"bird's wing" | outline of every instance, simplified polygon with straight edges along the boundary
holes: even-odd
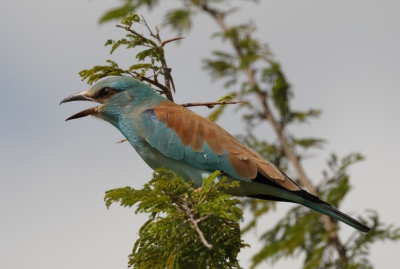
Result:
[[[197,168],[212,171],[219,170],[235,178],[247,181],[252,181],[260,174],[264,177],[274,182],[280,186],[292,191],[301,190],[299,186],[289,178],[274,165],[252,150],[243,145],[225,130],[213,122],[196,114],[190,110],[171,102],[165,101],[155,108],[144,111],[141,118],[143,127],[147,134],[146,138],[150,145],[158,150],[166,156],[184,162]]]

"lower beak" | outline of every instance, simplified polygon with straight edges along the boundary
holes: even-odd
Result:
[[[87,95],[87,91],[85,91],[83,92],[77,93],[70,96],[64,99],[60,102],[60,106],[63,103],[74,101],[93,101],[95,102],[96,101]],[[93,107],[82,111],[66,119],[66,121],[70,120],[84,117],[98,113],[98,105],[97,107]]]
[[[87,109],[75,114],[70,117],[66,119],[66,121],[79,118],[85,117],[90,115],[97,114],[98,110],[98,106],[97,106],[95,107],[94,107]]]

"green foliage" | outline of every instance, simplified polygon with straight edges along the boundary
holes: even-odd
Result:
[[[158,4],[159,0],[126,0],[122,1],[124,2],[122,6],[112,9],[108,11],[100,18],[99,22],[102,23],[114,20],[117,20],[125,17],[130,13],[142,7],[146,7],[150,9],[154,7]]]
[[[373,267],[369,260],[370,252],[370,246],[375,243],[381,241],[396,241],[400,240],[400,227],[394,228],[393,224],[386,225],[381,221],[377,212],[373,210],[368,210],[369,215],[368,220],[361,218],[362,222],[368,222],[371,228],[371,232],[364,234],[359,234],[353,239],[355,240],[348,241],[349,258],[349,262],[346,269],[372,269]]]
[[[310,138],[303,138],[301,139],[294,139],[292,140],[294,145],[296,145],[305,149],[308,149],[312,147],[317,148],[321,148],[324,143],[326,143],[326,140],[322,139]]]
[[[350,191],[351,187],[349,183],[349,176],[347,172],[348,167],[364,159],[362,155],[358,153],[351,153],[346,156],[342,159],[339,165],[336,154],[332,154],[330,160],[328,160],[328,166],[330,170],[331,175],[329,175],[329,172],[325,170],[323,173],[324,178],[321,184],[320,189],[320,194],[321,198],[331,204],[335,207],[339,207],[340,203],[344,198],[346,194]]]
[[[218,105],[208,117],[208,119],[213,120],[211,121],[216,121],[219,117],[225,111],[226,105],[220,105],[219,107]],[[217,102],[229,101],[235,97],[235,94],[227,94],[229,95],[225,95],[218,99]]]
[[[131,27],[134,22],[140,22],[140,18],[139,15],[135,14],[133,12],[131,13],[127,16],[121,20],[121,24],[126,25],[129,27]]]
[[[192,24],[190,14],[191,16],[191,11],[188,9],[179,9],[175,10],[172,10],[166,13],[166,15],[164,21],[164,25],[168,25],[180,35],[184,32],[189,32],[191,28]]]
[[[279,63],[274,60],[268,46],[260,42],[252,36],[255,30],[254,26],[251,22],[232,27],[224,31],[213,34],[213,37],[218,37],[225,41],[230,41],[236,50],[237,55],[223,51],[212,51],[213,58],[203,60],[203,68],[209,72],[210,76],[213,80],[225,80],[225,87],[232,87],[239,83],[240,72],[249,73],[249,68],[260,74],[257,81],[242,81],[242,86],[240,90],[235,92],[238,99],[248,98],[252,95],[260,96],[260,93],[270,98],[279,114],[279,120],[282,125],[293,122],[304,123],[310,118],[314,118],[319,116],[321,112],[320,110],[311,109],[307,111],[293,111],[290,107],[290,99],[294,96]],[[260,119],[254,102],[248,102],[241,108],[246,108],[251,112],[244,114],[244,119],[251,127],[254,121]]]
[[[164,45],[157,34],[153,34],[145,21],[140,19],[139,15],[131,12],[126,14],[124,13],[134,1],[127,1],[125,9],[121,9],[118,14],[123,14],[126,16],[121,20],[121,25],[117,25],[118,27],[123,29],[128,32],[125,37],[119,40],[114,40],[110,39],[106,41],[105,46],[111,46],[110,53],[111,54],[122,45],[129,49],[139,48],[143,49],[135,55],[138,61],[148,61],[148,63],[135,64],[126,69],[120,68],[117,63],[111,60],[106,61],[110,64],[107,66],[96,66],[90,69],[86,69],[79,72],[79,75],[90,84],[102,78],[109,76],[118,76],[126,74],[130,75],[140,80],[144,80],[148,82],[153,86],[161,88],[159,91],[168,96],[170,89],[169,85],[164,87],[163,85],[158,82],[158,76],[168,77],[172,82],[170,71],[167,67],[165,59]],[[141,26],[145,25],[150,32],[150,35],[155,41],[149,38],[144,37],[144,35],[137,32],[132,28],[135,23]],[[112,19],[119,18],[119,15],[118,16],[113,13],[115,11],[109,11],[112,13],[107,13],[107,18]],[[151,1],[138,1],[142,4],[151,5],[156,4]],[[148,78],[148,72],[151,71],[153,79]]]
[[[91,85],[95,82],[104,77],[111,76],[120,76],[124,74],[129,74],[129,72],[130,71],[119,68],[118,64],[115,62],[111,60],[109,60],[105,61],[109,63],[109,65],[103,66],[94,66],[93,68],[80,71],[79,74],[82,78],[82,82],[83,81],[87,79],[87,83]]]
[[[131,1],[127,1],[129,2],[122,6],[111,10],[106,13],[100,18],[99,22],[102,23],[107,22],[111,20],[123,18],[124,17],[135,10],[134,6],[131,5]]]
[[[242,217],[242,210],[238,207],[240,200],[232,198],[223,192],[224,189],[238,186],[238,182],[228,184],[225,177],[221,179],[220,173],[216,172],[204,180],[204,186],[200,189],[194,190],[191,184],[187,183],[171,171],[163,168],[155,171],[153,178],[143,189],[137,190],[128,187],[111,190],[106,193],[105,199],[107,207],[116,202],[125,207],[131,207],[137,203],[136,213],[149,213],[149,218],[139,231],[139,238],[136,242],[129,260],[129,267],[138,268],[239,268],[237,256],[241,248],[248,246],[240,239],[240,230],[238,222]],[[193,222],[197,224],[207,242],[212,245],[211,250],[203,243]]]
[[[290,89],[290,86],[287,81],[281,70],[279,63],[272,62],[270,67],[263,70],[262,81],[271,84],[271,97],[277,110],[279,111],[282,122],[286,123],[289,121],[290,117],[289,98],[292,97],[292,93]]]
[[[386,225],[381,222],[375,211],[370,211],[368,218],[360,218],[360,221],[372,228],[371,232],[365,234],[355,230],[353,235],[345,245],[348,257],[345,259],[338,258],[334,255],[335,249],[334,243],[320,220],[321,214],[301,206],[296,206],[290,210],[286,216],[279,220],[276,226],[270,230],[265,232],[261,237],[264,246],[253,258],[253,264],[252,268],[254,268],[262,262],[267,261],[274,263],[282,258],[295,257],[301,253],[304,253],[306,257],[303,264],[303,269],[322,268],[336,268],[340,269],[361,268],[373,268],[368,258],[370,245],[378,241],[390,240],[393,241],[400,239],[400,228],[394,229],[392,225]],[[321,198],[336,207],[339,207],[340,203],[351,188],[349,182],[348,167],[364,159],[360,154],[354,153],[346,156],[339,163],[336,156],[332,155],[328,163],[331,172],[324,171],[324,179],[321,187]],[[257,212],[252,207],[251,210]]]

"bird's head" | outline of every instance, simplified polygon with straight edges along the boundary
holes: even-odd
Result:
[[[97,83],[89,90],[74,94],[62,100],[60,104],[73,101],[91,101],[99,103],[100,105],[84,110],[66,119],[67,121],[70,120],[85,117],[89,115],[101,118],[114,124],[124,112],[131,112],[144,106],[151,106],[166,99],[145,84],[131,77],[120,76],[107,78]]]

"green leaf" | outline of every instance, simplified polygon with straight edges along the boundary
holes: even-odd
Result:
[[[235,97],[231,94],[227,94],[229,95],[225,95],[219,98],[218,101],[219,102],[227,101],[232,99],[233,98]]]
[[[129,72],[130,71],[121,69],[116,62],[110,60],[106,60],[109,64],[110,65],[102,66],[95,66],[91,69],[88,69],[80,71],[79,74],[82,78],[82,82],[83,81],[87,79],[87,83],[91,85],[93,83],[104,77],[111,76],[121,76],[124,74],[129,74]]]
[[[311,110],[309,110],[305,112],[298,111],[294,111],[290,112],[289,121],[293,121],[296,120],[301,123],[305,123],[310,118],[316,118],[320,116],[322,112],[321,110],[309,109]]]
[[[217,121],[220,116],[221,116],[224,111],[226,107],[225,105],[220,105],[219,107],[218,105],[208,117],[211,121]]]
[[[302,139],[293,139],[293,144],[301,147],[305,149],[308,149],[312,147],[318,148],[322,148],[322,145],[326,143],[327,143],[327,141],[323,139],[311,138],[304,138]]]
[[[188,9],[178,9],[176,10],[168,11],[165,16],[163,24],[167,26],[170,26],[173,30],[177,31],[180,36],[183,32],[189,32],[191,28],[192,23],[191,22],[191,11]]]
[[[145,64],[139,64],[131,65],[133,66],[129,67],[129,71],[131,71],[139,69],[147,69],[152,68],[152,64],[148,64],[144,63]]]
[[[160,57],[157,53],[155,49],[153,48],[151,49],[145,50],[137,54],[136,57],[139,61],[141,61],[148,57],[156,58],[158,60]]]
[[[104,46],[107,46],[113,44],[115,41],[111,39],[110,39],[108,40],[107,40]]]
[[[99,23],[104,23],[113,20],[119,19],[124,17],[135,10],[134,6],[128,4],[123,6],[110,10],[107,12],[100,18]]]

